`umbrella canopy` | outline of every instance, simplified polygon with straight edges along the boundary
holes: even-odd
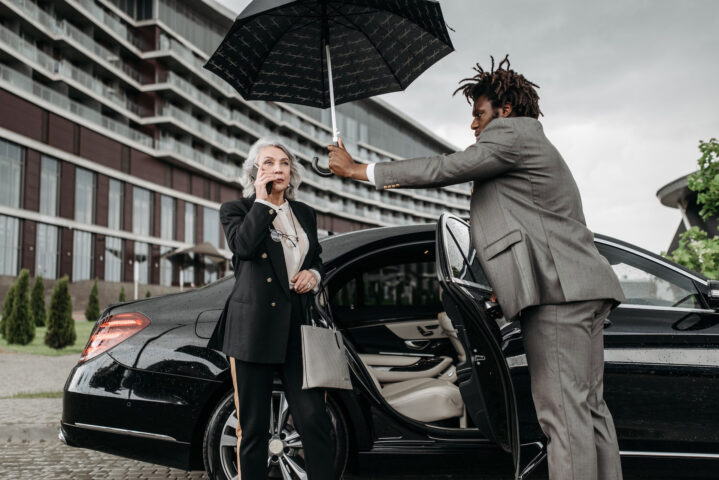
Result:
[[[454,50],[438,2],[434,0],[254,0],[237,18],[225,38],[205,66],[232,85],[245,99],[286,102],[321,108],[404,89],[426,69]]]

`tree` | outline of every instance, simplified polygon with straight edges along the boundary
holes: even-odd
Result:
[[[31,342],[35,336],[35,325],[30,308],[29,299],[29,292],[30,288],[29,281],[29,270],[23,269],[18,278],[15,291],[15,297],[11,316],[6,325],[6,340],[11,344],[16,344],[25,345]]]
[[[699,170],[688,176],[687,181],[690,190],[697,192],[697,203],[702,206],[699,213],[702,218],[706,220],[709,216],[716,216],[719,212],[719,143],[716,138],[711,138],[709,142],[699,141],[699,149],[702,154],[698,161]]]
[[[6,338],[6,328],[9,321],[12,315],[13,306],[15,298],[15,293],[16,283],[10,284],[10,286],[5,298],[2,311],[2,318],[0,321],[0,335],[4,338]]]
[[[125,302],[126,300],[126,298],[124,286],[122,286],[121,289],[118,300],[120,302]]]
[[[46,320],[45,295],[44,283],[42,276],[37,276],[32,288],[30,302],[31,310],[35,325],[39,327],[45,326]]]
[[[47,346],[56,349],[60,349],[66,346],[74,344],[76,337],[74,321],[72,317],[72,303],[69,291],[69,281],[67,276],[63,276],[54,286],[51,298],[48,321],[48,326],[44,341]]]
[[[713,279],[719,279],[719,237],[709,238],[706,232],[695,226],[681,234],[678,247],[669,255],[663,254],[668,258],[693,270],[700,272],[707,277]]]
[[[699,148],[701,155],[697,162],[699,167],[698,171],[687,177],[688,189],[697,192],[697,204],[701,206],[699,213],[703,220],[719,214],[719,143],[716,138],[711,138],[708,142],[700,141]],[[662,252],[664,256],[686,267],[702,273],[709,278],[715,279],[719,278],[719,238],[715,237],[709,238],[708,233],[696,227],[692,227],[680,235],[678,247],[669,254]]]
[[[99,318],[100,314],[98,295],[98,282],[96,278],[95,280],[89,296],[88,301],[87,307],[85,312],[85,316],[88,321],[95,322]]]

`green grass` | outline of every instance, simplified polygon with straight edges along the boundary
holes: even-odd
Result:
[[[7,397],[0,397],[0,398],[5,399],[25,399],[48,398],[62,398],[63,393],[60,391],[55,391],[53,392],[44,392],[24,393],[20,393]]]
[[[51,356],[57,356],[73,354],[80,354],[85,346],[95,323],[86,321],[77,321],[75,326],[77,337],[75,343],[60,350],[56,350],[45,345],[44,342],[46,327],[37,327],[35,337],[32,342],[27,345],[8,344],[5,339],[0,338],[0,351]]]

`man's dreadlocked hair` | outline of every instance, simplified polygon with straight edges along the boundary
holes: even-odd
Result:
[[[474,69],[478,74],[473,77],[460,80],[460,86],[454,93],[462,92],[471,105],[479,96],[486,95],[494,108],[499,108],[507,103],[511,105],[515,116],[524,116],[537,119],[541,113],[538,103],[539,97],[535,89],[539,87],[511,69],[507,54],[495,71],[495,61],[491,55],[492,66],[490,72],[486,71],[477,63]]]

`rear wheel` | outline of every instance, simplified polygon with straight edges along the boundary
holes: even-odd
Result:
[[[296,429],[281,385],[275,385],[272,394],[270,440],[268,447],[268,463],[270,467],[270,478],[280,478],[284,480],[298,480],[307,477],[301,438]],[[237,418],[232,390],[219,403],[210,418],[205,433],[203,445],[203,455],[206,472],[211,480],[229,480],[238,478],[237,459],[237,439],[236,434]],[[336,478],[340,478],[346,465],[348,450],[348,438],[344,419],[339,408],[332,398],[328,397],[327,408],[332,427],[330,434],[335,445],[336,454],[333,462],[335,467]]]

